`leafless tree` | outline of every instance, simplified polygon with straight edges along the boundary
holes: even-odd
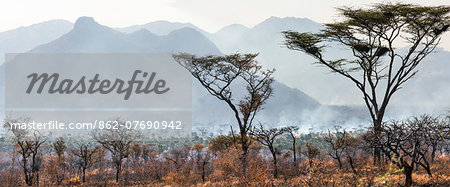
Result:
[[[355,165],[356,158],[365,154],[363,150],[363,145],[362,147],[363,142],[361,138],[362,137],[356,137],[352,135],[346,137],[347,140],[348,144],[345,149],[344,154],[354,174],[358,174]]]
[[[202,178],[202,182],[204,182],[206,181],[206,177],[208,173],[208,165],[209,165],[212,158],[211,153],[209,150],[205,150],[205,146],[201,144],[197,144],[192,147],[191,152],[192,152],[195,164],[195,168],[194,171],[200,174],[201,178]]]
[[[339,168],[342,169],[342,158],[344,157],[346,149],[350,144],[350,135],[344,129],[341,133],[338,126],[333,134],[329,131],[328,130],[328,135],[324,137],[324,141],[328,143],[330,146],[330,150],[329,154],[332,158],[337,160],[339,165]]]
[[[52,144],[51,144],[57,156],[57,157],[54,163],[57,169],[58,170],[54,172],[54,180],[56,181],[57,185],[61,185],[62,181],[63,182],[66,170],[66,166],[67,166],[65,159],[65,155],[64,154],[67,147],[65,141],[63,137],[59,137],[57,138],[56,138]]]
[[[240,142],[242,149],[242,153],[241,160],[243,164],[242,171],[245,175],[247,160],[247,155],[251,139],[247,136],[256,115],[262,109],[266,101],[272,94],[272,87],[271,85],[274,80],[272,76],[274,70],[263,71],[262,68],[255,59],[258,54],[235,54],[223,56],[210,56],[198,57],[188,54],[178,54],[173,56],[178,63],[190,72],[211,95],[226,103],[233,112],[239,127],[240,133]],[[240,88],[232,88],[233,84],[237,84],[243,82],[246,88],[246,92],[242,99],[233,97],[233,92]]]
[[[191,169],[190,165],[191,163],[191,157],[190,152],[191,148],[192,147],[189,146],[182,148],[173,148],[165,155],[165,159],[169,161],[172,165],[171,169],[173,173],[178,173],[182,175],[187,175],[190,173]]]
[[[421,118],[422,122],[427,124],[426,129],[428,133],[426,134],[424,143],[428,145],[431,149],[431,162],[434,162],[434,160],[436,156],[436,152],[440,150],[444,150],[446,145],[446,142],[444,142],[450,138],[450,123],[444,119],[440,119],[439,117],[434,117],[430,115],[422,115]],[[416,119],[414,120],[418,120],[420,119]]]
[[[57,155],[57,156],[61,158],[63,155],[64,157],[64,153],[67,147],[63,137],[58,137],[52,144],[52,146],[54,150]]]
[[[307,149],[303,152],[302,153],[308,158],[309,166],[312,167],[313,161],[314,159],[320,155],[320,150],[316,147],[311,144],[313,143],[306,143],[306,147]]]
[[[382,126],[381,139],[377,136],[373,128],[369,130],[364,137],[365,141],[374,146],[380,147],[385,156],[389,158],[395,158],[390,161],[403,170],[405,177],[405,186],[411,186],[413,181],[412,178],[412,174],[415,166],[420,166],[425,169],[428,175],[432,176],[428,154],[430,153],[431,147],[425,143],[429,134],[429,128],[432,126],[427,115],[424,115],[420,117],[414,117],[409,120],[403,121],[394,121],[386,123]]]
[[[275,147],[274,143],[277,137],[283,134],[286,130],[285,128],[268,128],[270,129],[265,128],[261,123],[258,127],[254,127],[250,133],[255,139],[263,145],[267,147],[271,153],[273,160],[274,174],[274,178],[278,178],[277,156],[279,153],[278,149]]]
[[[112,128],[108,129],[105,129],[101,131],[93,132],[93,138],[105,149],[111,154],[112,163],[115,170],[115,181],[119,183],[120,175],[123,169],[123,162],[129,155],[132,144],[136,139],[140,137],[140,134],[132,129],[125,128],[125,125],[121,125],[116,129]],[[118,120],[120,124],[124,122]]]
[[[27,123],[31,120],[28,118],[22,118],[18,119],[6,119],[4,123],[4,128],[13,134],[12,139],[15,143],[15,147],[17,147],[19,155],[22,157],[20,163],[24,175],[26,184],[29,186],[35,185],[33,184],[39,185],[39,172],[43,165],[42,155],[41,150],[41,146],[46,142],[46,138],[37,131],[30,132],[30,129],[22,129],[14,124],[23,123]]]
[[[86,170],[93,166],[96,160],[96,155],[99,149],[99,147],[97,146],[93,146],[89,143],[79,143],[76,147],[71,149],[71,153],[78,159],[75,161],[81,169],[82,173],[82,182],[85,183],[86,181]]]
[[[295,126],[289,126],[285,128],[285,130],[289,135],[292,139],[292,146],[291,151],[293,152],[294,166],[298,165],[297,164],[297,160],[296,141],[295,133],[298,131],[299,127]]]

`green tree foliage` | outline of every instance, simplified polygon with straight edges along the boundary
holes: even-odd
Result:
[[[289,49],[301,51],[313,57],[322,65],[353,82],[361,92],[365,103],[368,108],[376,130],[379,132],[387,106],[394,93],[400,89],[403,85],[417,73],[417,67],[420,62],[433,51],[439,42],[442,35],[448,30],[450,19],[448,15],[450,7],[446,6],[422,6],[398,3],[373,4],[369,9],[346,7],[338,9],[344,21],[326,24],[325,29],[318,33],[300,33],[293,31],[284,31],[285,44]],[[324,53],[328,47],[324,42],[337,42],[353,53],[352,58],[328,59]],[[395,43],[408,43],[408,48],[405,53],[395,47]]]

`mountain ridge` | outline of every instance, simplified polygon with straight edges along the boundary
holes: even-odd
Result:
[[[171,52],[178,52],[182,51],[191,52],[192,48],[200,48],[199,54],[222,54],[215,46],[215,44],[210,41],[200,33],[192,29],[181,29],[170,32],[168,35],[158,36],[150,31],[140,30],[140,32],[127,34],[118,31],[112,28],[97,23],[93,18],[87,17],[81,17],[74,23],[74,29],[59,38],[48,43],[38,46],[30,51],[34,53],[39,52],[44,52],[48,51],[55,52],[94,52],[98,53],[107,52],[152,52],[156,53]],[[168,45],[176,46],[173,51]],[[146,44],[145,42],[152,43],[151,45]],[[150,37],[152,41],[146,40]],[[166,44],[171,41],[173,43]],[[192,45],[188,45],[190,41]],[[208,46],[202,48],[202,46]]]
[[[157,35],[166,35],[170,33],[172,31],[180,29],[186,27],[194,29],[205,35],[207,35],[208,32],[205,31],[191,23],[187,22],[187,23],[176,22],[172,22],[164,20],[157,20],[159,21],[154,21],[143,24],[139,24],[126,27],[116,28],[115,29],[121,32],[128,33],[130,33],[138,30],[144,28]]]
[[[191,28],[183,28],[172,31],[166,35],[160,36],[153,33],[145,29],[141,29],[132,33],[126,34],[105,26],[98,24],[93,18],[82,17],[76,22],[73,30],[57,39],[46,44],[34,48],[31,52],[55,52],[71,53],[75,52],[92,53],[106,53],[113,52],[138,53],[143,52],[166,53],[174,53],[183,52],[192,53],[198,55],[205,55],[209,54],[218,55],[222,54],[218,48],[201,33]],[[289,119],[290,122],[299,121],[300,112],[304,110],[311,110],[320,106],[321,104],[308,95],[297,89],[291,88],[279,82],[274,82],[274,96],[267,102],[266,109],[261,112],[258,120],[269,121],[275,123],[281,122],[280,116],[284,116],[284,120]],[[201,122],[205,124],[216,123],[222,123],[234,121],[233,114],[227,115],[230,112],[225,105],[212,96],[196,81],[193,82],[193,99],[194,121]],[[238,90],[233,95],[243,95],[245,90]],[[215,118],[211,118],[212,114],[216,114]]]
[[[189,23],[183,23],[191,29],[182,28],[170,30],[170,24],[165,31],[167,35],[158,35],[144,28],[128,33],[119,32],[115,29],[99,24],[92,18],[83,17],[74,24],[68,23],[72,28],[60,36],[55,33],[40,46],[32,48],[31,52],[59,51],[64,52],[77,52],[74,48],[79,47],[78,52],[94,51],[99,52],[158,52],[187,52],[202,55],[213,53],[217,54],[238,52],[243,53],[259,53],[258,59],[266,68],[276,67],[276,79],[281,81],[279,87],[294,95],[282,95],[278,98],[271,98],[264,112],[280,118],[291,118],[283,116],[290,116],[295,120],[302,118],[310,118],[307,116],[321,115],[326,111],[331,113],[336,112],[327,109],[342,110],[335,107],[327,107],[327,105],[341,105],[346,103],[342,96],[346,96],[354,101],[362,101],[354,98],[360,98],[359,93],[348,81],[339,76],[330,74],[326,68],[320,68],[310,64],[315,60],[297,51],[292,51],[282,47],[283,39],[280,31],[291,30],[302,32],[316,32],[324,26],[306,18],[284,17],[271,17],[250,28],[237,24],[233,24],[226,26],[214,33],[203,33],[191,27],[199,28]],[[425,106],[435,103],[450,102],[450,98],[442,93],[450,93],[445,80],[450,80],[448,73],[443,71],[449,68],[442,59],[449,59],[450,52],[437,48],[436,55],[431,55],[422,63],[417,77],[412,80],[406,88],[399,91],[398,96],[393,98],[394,104],[400,104],[406,100],[412,99]],[[59,46],[55,45],[55,40],[65,40],[63,36],[72,31],[90,34],[95,33],[99,30],[104,30],[114,43],[98,42],[99,46],[92,46],[92,42],[99,38],[108,39],[103,32],[93,34],[97,37],[83,37],[64,42]],[[290,98],[290,102],[282,101],[288,106],[271,104],[271,100],[282,99]],[[208,118],[213,113],[223,116],[225,110],[214,111],[209,108],[205,108],[211,113],[206,113],[204,118]],[[293,102],[303,100],[312,105],[305,105],[305,110],[290,106],[305,104]],[[286,88],[294,88],[306,95],[298,99],[293,96],[300,94]],[[213,104],[221,104],[215,102],[215,98],[202,95],[202,101],[212,100]],[[331,53],[339,57],[343,53],[336,48]],[[170,41],[171,45],[158,45],[159,42],[163,43]],[[54,48],[46,48],[51,42]],[[14,52],[25,52],[29,50],[17,50]],[[187,45],[195,42],[198,46]],[[310,88],[305,89],[304,85],[310,85]],[[28,38],[24,34],[19,38]],[[197,43],[198,38],[204,42]],[[71,41],[82,41],[77,44]],[[426,108],[422,107],[426,111],[433,111]],[[347,103],[346,105],[353,105],[356,103]],[[174,51],[174,46],[180,47]],[[184,45],[173,44],[179,42]],[[162,23],[171,23],[162,20]],[[320,103],[316,100],[319,96]],[[20,30],[28,27],[20,27]],[[326,98],[325,102],[320,98]],[[295,112],[289,115],[289,111]],[[418,111],[406,111],[412,113]],[[309,99],[311,94],[314,98]],[[272,108],[278,110],[268,110]]]

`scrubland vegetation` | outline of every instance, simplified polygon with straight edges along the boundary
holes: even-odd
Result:
[[[29,185],[52,186],[225,186],[384,186],[412,185],[417,186],[447,186],[450,182],[450,133],[449,119],[423,115],[404,121],[392,121],[383,125],[384,138],[378,142],[373,139],[373,130],[369,129],[355,132],[344,130],[337,127],[329,132],[302,134],[297,134],[294,127],[276,128],[255,127],[247,137],[250,142],[244,170],[239,136],[232,132],[228,135],[210,136],[195,136],[188,138],[156,139],[140,141],[134,132],[123,129],[114,130],[95,134],[83,141],[79,140],[59,138],[50,141],[38,133],[14,132],[12,137],[2,140],[0,168],[0,181],[3,186],[24,186]],[[377,147],[381,148],[383,154],[381,163],[374,164],[373,150]],[[105,138],[112,140],[105,143]]]

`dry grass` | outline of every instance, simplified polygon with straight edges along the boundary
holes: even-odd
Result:
[[[252,156],[247,168],[248,174],[244,176],[241,175],[241,167],[236,150],[230,150],[230,152],[226,153],[214,160],[211,173],[206,177],[206,182],[202,182],[201,177],[196,173],[192,171],[186,173],[182,173],[176,170],[166,172],[160,179],[153,179],[149,177],[138,178],[138,179],[132,177],[136,174],[132,167],[124,171],[122,180],[119,184],[114,181],[114,171],[110,169],[92,169],[87,174],[87,182],[83,184],[80,181],[81,177],[78,175],[67,176],[61,186],[162,186],[215,186],[219,187],[226,186],[310,186],[337,186],[341,187],[352,186],[398,186],[404,183],[405,178],[402,172],[397,167],[390,164],[386,164],[381,167],[376,167],[366,158],[359,158],[359,160],[356,174],[350,169],[348,165],[344,165],[343,169],[339,169],[335,161],[328,158],[315,159],[311,167],[306,160],[300,163],[295,167],[288,167],[289,162],[281,160],[279,167],[281,176],[277,179],[273,179],[270,160],[257,155]],[[450,155],[442,156],[436,159],[431,168],[433,176],[432,178],[422,169],[415,170],[413,174],[414,186],[449,186],[450,182]],[[12,170],[5,168],[1,172],[0,183],[6,186],[19,186],[24,183],[19,168]],[[40,182],[41,186],[56,186],[52,181],[51,176],[42,172],[41,178]],[[148,166],[141,166],[143,170],[147,169],[154,171]]]

